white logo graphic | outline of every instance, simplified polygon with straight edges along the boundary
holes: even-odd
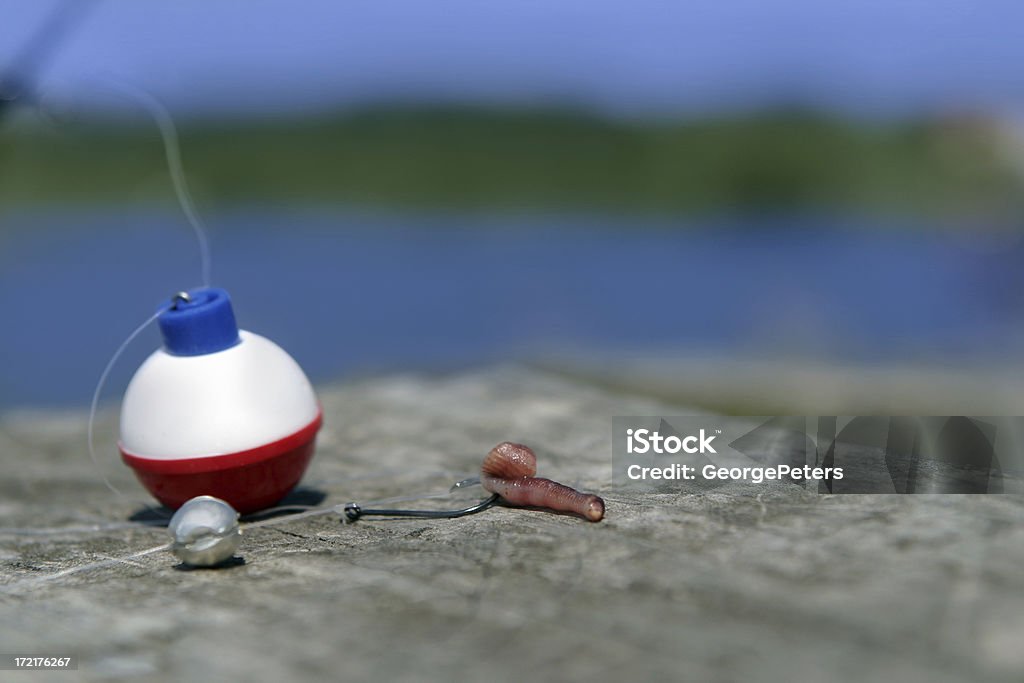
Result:
[[[645,454],[649,452],[657,454],[676,454],[680,452],[691,454],[718,453],[710,443],[717,437],[715,435],[707,436],[705,429],[701,428],[698,435],[691,435],[683,438],[673,435],[663,437],[659,432],[646,429],[631,429],[626,429],[627,439],[627,453],[634,454]]]

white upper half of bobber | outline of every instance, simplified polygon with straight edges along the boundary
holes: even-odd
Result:
[[[153,353],[136,372],[125,393],[122,406],[120,429],[120,446],[124,451],[140,457],[163,460],[206,457],[235,453],[263,446],[294,434],[314,421],[319,414],[320,407],[312,386],[299,366],[283,349],[264,337],[241,329],[240,343],[219,352],[192,356],[177,356],[160,349]]]

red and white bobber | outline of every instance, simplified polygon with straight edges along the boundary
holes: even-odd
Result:
[[[276,344],[258,335],[238,329],[228,293],[218,288],[202,288],[176,296],[171,306],[157,317],[165,345],[145,361],[128,385],[122,404],[119,447],[123,458],[144,485],[159,501],[174,510],[193,497],[207,495],[222,499],[244,514],[274,505],[298,483],[312,457],[323,415],[312,387],[299,365]]]

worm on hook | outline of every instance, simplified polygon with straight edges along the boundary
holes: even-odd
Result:
[[[536,456],[530,447],[505,441],[492,449],[482,464],[480,481],[484,489],[499,496],[511,505],[539,507],[578,514],[593,522],[599,522],[604,516],[604,500],[594,494],[586,494],[548,479],[533,477],[536,473]]]

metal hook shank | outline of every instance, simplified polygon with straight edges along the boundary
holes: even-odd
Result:
[[[501,498],[497,493],[472,506],[457,510],[412,510],[390,509],[364,509],[354,502],[347,504],[344,509],[345,518],[350,522],[354,522],[364,516],[382,516],[428,518],[438,519],[443,518],[456,518],[481,512],[493,506]]]

